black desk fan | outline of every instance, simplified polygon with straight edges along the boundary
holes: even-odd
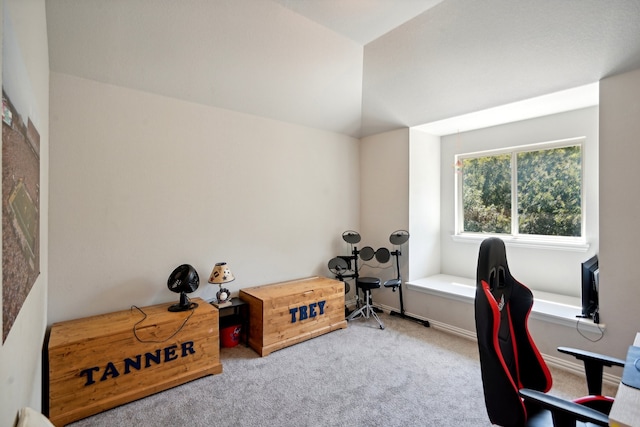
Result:
[[[198,304],[190,301],[190,300],[186,294],[195,291],[199,285],[199,276],[195,269],[190,264],[182,264],[175,269],[168,278],[167,285],[169,290],[180,294],[180,302],[171,306],[167,309],[172,312],[176,312],[190,310],[196,308]]]
[[[395,279],[391,279],[384,282],[383,286],[387,288],[392,288],[393,292],[399,291],[400,311],[401,312],[391,311],[389,315],[398,316],[423,324],[426,328],[430,326],[429,320],[421,320],[406,314],[404,308],[402,284],[402,279],[400,269],[399,258],[401,255],[400,247],[408,241],[409,237],[408,231],[404,230],[397,230],[390,235],[389,240],[391,244],[397,247],[397,249],[389,253],[395,257],[396,263],[397,276]]]

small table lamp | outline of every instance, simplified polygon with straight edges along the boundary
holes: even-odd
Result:
[[[216,263],[209,278],[209,283],[218,284],[220,288],[218,292],[216,293],[217,303],[212,303],[218,307],[223,307],[231,305],[231,298],[230,291],[227,289],[222,287],[222,284],[236,280],[226,262],[219,262],[221,263]]]

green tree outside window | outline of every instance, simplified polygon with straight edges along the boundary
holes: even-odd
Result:
[[[573,146],[468,158],[462,159],[462,177],[463,231],[468,232],[580,237],[582,228],[582,157],[580,144]],[[516,209],[512,209],[512,184],[513,168],[517,170],[516,181]],[[517,230],[512,230],[512,215],[518,219],[515,223]]]

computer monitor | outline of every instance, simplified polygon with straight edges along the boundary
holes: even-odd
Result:
[[[594,314],[598,311],[599,301],[598,295],[599,289],[599,268],[597,255],[595,255],[581,264],[582,310],[582,317],[587,318],[593,318]]]

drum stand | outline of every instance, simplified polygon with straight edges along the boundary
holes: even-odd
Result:
[[[395,292],[397,288],[399,290],[400,312],[392,311],[391,310],[390,315],[395,316],[399,316],[403,318],[411,320],[424,325],[426,327],[430,326],[429,320],[423,320],[410,316],[405,313],[403,297],[402,280],[400,269],[399,258],[401,254],[400,247],[409,240],[409,232],[405,230],[397,230],[390,235],[389,240],[391,244],[399,248],[390,253],[395,257],[396,261],[397,278],[395,279],[387,280],[383,285],[388,288],[391,287],[393,292]]]
[[[394,255],[396,262],[397,277],[384,282],[383,286],[389,288],[395,293],[397,288],[399,290],[400,312],[394,311],[390,311],[390,315],[397,316],[420,323],[426,327],[430,326],[429,321],[416,318],[405,313],[403,297],[402,280],[400,269],[399,258],[401,255],[400,247],[409,240],[409,233],[404,230],[398,230],[392,233],[389,238],[390,243],[399,248],[392,252],[385,248],[381,248],[374,252],[371,247],[366,247],[359,251],[357,246],[352,246],[360,242],[360,236],[357,232],[349,230],[344,232],[342,236],[344,241],[351,245],[351,255],[336,257],[329,261],[328,267],[331,272],[333,272],[336,278],[345,283],[345,295],[349,292],[350,288],[345,279],[353,278],[357,281],[359,277],[358,262],[359,257],[366,261],[370,260],[375,256],[377,261],[383,264],[389,261],[390,255]],[[361,302],[357,285],[355,290],[356,310],[360,308]],[[350,312],[345,304],[345,317],[349,316]],[[371,298],[371,296],[365,293],[364,298]],[[377,308],[372,308],[377,312],[382,312]]]
[[[351,260],[355,257],[351,256],[340,256],[333,259],[329,262],[329,268],[334,274],[336,279],[342,281],[345,286],[345,295],[349,293],[350,289],[350,286],[346,279],[353,278],[357,279],[358,275],[357,268],[356,264],[356,271],[348,274],[344,274],[343,271],[351,271]],[[345,303],[345,318],[348,317],[351,312]],[[358,306],[359,300],[358,301],[357,287],[356,289],[356,303]],[[357,247],[356,249],[353,251],[357,251]]]

